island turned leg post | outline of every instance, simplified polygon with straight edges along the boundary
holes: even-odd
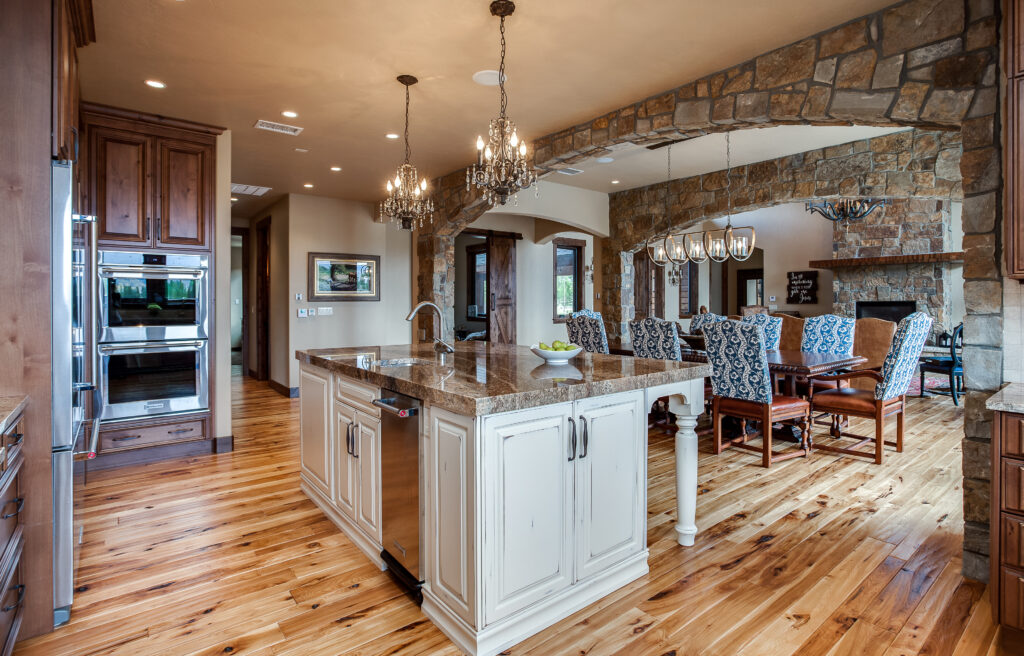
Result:
[[[694,397],[688,399],[681,395],[670,395],[669,400],[670,410],[676,417],[677,431],[675,435],[677,518],[675,529],[678,543],[684,546],[693,546],[697,531],[696,520],[696,508],[698,477],[698,437],[695,430],[698,417],[703,408],[703,387]]]

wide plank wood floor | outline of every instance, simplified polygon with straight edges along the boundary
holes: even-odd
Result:
[[[904,454],[887,453],[883,466],[821,453],[762,469],[757,456],[737,451],[714,457],[702,439],[697,543],[688,549],[673,542],[674,503],[672,437],[658,428],[650,432],[649,524],[650,574],[507,651],[511,654],[627,654],[634,655],[997,654],[996,631],[984,586],[961,577],[962,510],[961,457],[962,412],[947,398],[911,399]],[[261,383],[236,377],[234,387],[234,452],[126,468],[92,475],[82,502],[85,527],[77,594],[70,625],[19,645],[18,655],[223,654],[261,656],[363,654],[455,654],[459,653],[383,573],[375,569],[298,489],[298,401],[285,399]],[[815,437],[828,440],[819,426]]]

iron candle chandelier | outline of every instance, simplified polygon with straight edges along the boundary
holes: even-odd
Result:
[[[876,209],[890,204],[889,199],[841,199],[833,202],[826,201],[806,203],[806,210],[811,213],[816,213],[833,222],[850,221],[858,221],[866,217]]]
[[[536,173],[527,158],[526,143],[520,139],[513,121],[506,116],[507,96],[505,88],[505,19],[515,11],[515,4],[510,0],[494,0],[490,5],[491,14],[500,18],[501,52],[498,80],[500,91],[500,115],[490,121],[487,143],[479,136],[476,143],[478,160],[467,170],[466,179],[467,191],[473,184],[482,191],[487,203],[505,205],[511,196],[534,185],[537,179]]]
[[[405,161],[398,169],[393,181],[388,179],[386,186],[389,196],[381,203],[380,210],[382,215],[391,218],[402,230],[411,230],[424,225],[425,220],[431,223],[434,209],[432,199],[426,194],[427,184],[426,178],[420,179],[416,168],[410,164],[411,151],[409,143],[409,123],[410,87],[418,82],[417,78],[411,75],[401,75],[396,78],[405,88]]]

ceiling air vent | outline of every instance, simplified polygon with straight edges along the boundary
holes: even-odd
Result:
[[[264,186],[247,185],[238,183],[232,183],[231,188],[232,194],[250,195],[259,197],[264,195],[272,189]]]
[[[576,175],[582,174],[584,171],[580,169],[569,167],[558,169],[557,168],[557,172],[562,174],[571,176]]]
[[[304,128],[260,119],[256,122],[254,128],[294,136],[300,135]]]

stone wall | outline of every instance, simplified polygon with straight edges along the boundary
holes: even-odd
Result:
[[[839,258],[869,257],[949,251],[951,210],[949,201],[928,199],[898,199],[887,207],[880,208],[859,222],[835,224],[834,229],[833,254]],[[833,313],[854,318],[857,301],[916,301],[918,310],[933,316],[932,335],[936,335],[953,328],[952,307],[950,292],[951,274],[947,263],[892,265],[844,268],[835,270],[833,277]]]
[[[991,416],[983,403],[1002,383],[1002,278],[1000,274],[1001,187],[1002,179],[999,90],[999,0],[909,0],[764,54],[730,68],[642,99],[629,105],[532,141],[536,166],[548,171],[603,154],[616,143],[654,144],[687,139],[714,132],[781,124],[860,125],[902,125],[926,129],[942,127],[960,131],[963,150],[959,168],[962,176],[966,306],[964,365],[965,370],[964,515],[967,524],[963,568],[968,577],[987,579],[988,506],[991,464],[982,459],[991,430]],[[457,171],[431,185],[439,211],[427,234],[418,235],[417,251],[420,300],[435,300],[451,314],[450,238],[486,210],[476,194],[464,192],[464,171]],[[603,244],[604,288],[623,289],[625,243],[612,237]]]

